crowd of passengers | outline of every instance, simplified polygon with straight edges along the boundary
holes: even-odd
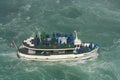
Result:
[[[82,53],[89,52],[96,48],[98,48],[98,45],[94,43],[90,42],[89,46],[86,45],[86,47],[83,42],[80,46],[75,47],[75,51],[74,49],[73,53]]]
[[[39,33],[37,34],[36,35],[34,39],[34,43],[35,47],[46,46],[53,46],[55,45],[60,46],[64,46],[62,47],[66,46],[70,46],[69,47],[74,45],[74,41],[75,37],[74,37],[73,33],[66,34],[58,33],[59,32],[55,33],[52,33],[52,35],[48,34],[44,32],[43,31],[40,35]]]

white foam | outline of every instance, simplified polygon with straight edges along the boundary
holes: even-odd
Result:
[[[25,18],[27,19],[25,20],[29,20],[28,21],[32,18],[29,16]]]
[[[120,39],[117,39],[113,40],[113,44],[110,48],[110,49],[113,48],[111,49],[116,48],[120,48]]]
[[[56,3],[60,3],[60,0],[56,0]]]
[[[0,41],[1,40],[4,38],[0,37]]]
[[[38,67],[28,67],[30,68],[25,68],[25,72],[31,72],[38,71]]]
[[[3,26],[2,22],[1,24],[0,22],[0,26]]]
[[[0,56],[7,57],[15,59],[17,58],[17,52],[13,52],[7,53],[9,52],[5,53],[0,53]]]
[[[22,9],[26,10],[24,11],[29,11],[31,7],[31,6],[32,5],[28,4],[24,6],[22,6]]]

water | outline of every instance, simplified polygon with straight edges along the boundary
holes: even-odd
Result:
[[[120,22],[120,2],[119,0],[113,1],[115,0],[9,0],[0,0],[0,80],[120,80],[120,46],[120,26],[119,28]],[[47,31],[46,32],[50,33],[54,31],[64,32],[69,33],[69,32],[73,32],[74,30],[78,31],[79,35],[78,35],[81,40],[85,42],[95,42],[99,44],[100,48],[99,52],[99,56],[95,59],[90,60],[86,61],[80,61],[62,62],[56,63],[58,62],[36,62],[21,60],[16,56],[16,50],[13,46],[12,49],[9,45],[12,39],[13,40],[15,41],[17,45],[21,44],[23,40],[30,36],[34,36],[37,32]]]

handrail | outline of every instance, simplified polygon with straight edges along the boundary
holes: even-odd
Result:
[[[70,48],[58,49],[43,49],[31,48],[24,45],[22,45],[22,46],[31,50],[35,50],[48,51],[57,51],[70,50],[74,50],[74,48]]]

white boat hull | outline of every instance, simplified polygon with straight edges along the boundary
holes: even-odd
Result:
[[[21,57],[19,58],[27,60],[40,61],[60,61],[73,60],[80,60],[89,59],[99,54],[97,53],[98,49],[99,48],[96,48],[90,52],[78,54],[70,54],[56,55],[51,55],[47,56],[41,55],[30,55],[22,53],[18,51],[17,55],[19,56],[17,57]]]

